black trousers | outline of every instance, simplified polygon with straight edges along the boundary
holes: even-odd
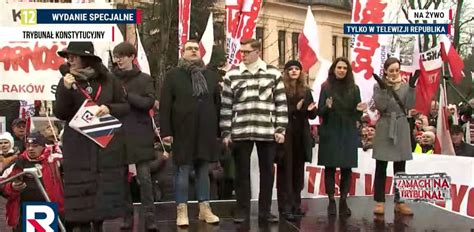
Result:
[[[376,167],[374,181],[374,200],[377,202],[385,202],[385,193],[386,175],[386,171],[388,163],[389,162],[385,161],[376,160]],[[399,172],[405,172],[406,161],[400,161],[398,162],[393,162],[393,170],[394,174],[398,173]],[[399,192],[397,188],[395,188],[395,197],[394,201],[396,202],[400,202],[400,197]]]
[[[278,163],[277,170],[277,188],[278,206],[280,212],[285,212],[290,213],[296,210],[300,209],[301,201],[301,192],[304,187],[304,166],[305,162],[304,158],[303,147],[301,146],[292,146],[292,153],[284,153]],[[283,152],[284,146],[277,145],[277,152]]]
[[[150,161],[145,161],[141,162],[135,163],[137,174],[136,176],[139,182],[140,190],[140,199],[145,212],[145,214],[154,214],[154,208],[155,210],[154,202],[153,187],[151,178],[150,167]],[[130,186],[128,183],[124,186],[126,187],[125,192],[124,206],[125,208],[125,216],[132,217],[133,219],[133,201]],[[125,173],[128,177],[128,167],[127,165]]]
[[[270,212],[272,193],[274,178],[273,166],[276,152],[275,148],[276,142],[250,141],[235,141],[233,144],[233,154],[236,167],[235,190],[236,192],[237,208],[241,214],[248,216],[250,215],[250,200],[251,196],[250,181],[250,158],[254,144],[256,144],[258,153],[260,181],[260,188],[258,204],[259,204],[259,216],[267,216]]]
[[[350,187],[351,183],[352,172],[351,168],[340,168],[341,173],[340,182],[340,190],[339,188],[341,198],[346,198],[349,192]],[[325,187],[327,195],[331,198],[334,196],[335,192],[335,176],[336,168],[332,167],[325,167],[324,175]]]

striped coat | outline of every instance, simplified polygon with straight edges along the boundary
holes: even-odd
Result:
[[[237,141],[241,140],[262,141],[274,141],[274,133],[284,133],[288,122],[287,110],[288,112],[286,97],[280,71],[276,68],[267,64],[259,59],[258,69],[258,73],[252,74],[243,63],[228,72],[224,79],[224,84],[220,114],[220,126],[223,138],[230,134],[232,140]]]

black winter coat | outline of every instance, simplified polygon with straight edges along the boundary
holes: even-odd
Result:
[[[322,118],[322,123],[318,129],[320,138],[320,142],[318,152],[318,165],[329,167],[333,167],[348,168],[357,167],[358,157],[358,145],[360,142],[359,134],[356,122],[362,116],[362,112],[356,110],[357,104],[361,102],[359,87],[355,86],[353,90],[346,89],[344,96],[328,88],[328,85],[322,85],[318,106],[318,115]],[[332,109],[326,108],[326,98],[333,97]]]
[[[217,73],[207,70],[202,73],[207,80],[208,94],[200,97],[192,97],[192,82],[190,73],[186,70],[181,68],[176,68],[167,73],[162,90],[160,102],[160,132],[162,137],[173,136],[173,140],[172,151],[174,159],[177,165],[191,164],[194,160],[217,161],[218,116],[220,101],[220,96]]]
[[[312,151],[315,143],[313,138],[311,134],[310,127],[308,119],[312,119],[316,118],[316,107],[314,110],[310,111],[307,110],[308,106],[314,101],[310,89],[306,89],[303,104],[301,110],[297,110],[297,103],[302,99],[295,96],[296,97],[291,97],[287,94],[288,106],[288,124],[287,129],[285,135],[285,156],[295,157],[296,156],[304,156],[305,162],[312,162]],[[302,154],[292,154],[297,150],[302,151]]]
[[[151,118],[148,111],[154,106],[155,99],[154,94],[153,81],[149,75],[142,72],[135,65],[132,71],[121,71],[118,69],[114,69],[113,72],[122,82],[127,94],[127,100],[130,106],[130,113],[122,119],[125,134],[126,162],[130,164],[153,160],[154,158],[154,133]]]
[[[80,223],[116,218],[123,215],[124,190],[126,181],[123,144],[123,133],[118,131],[105,149],[100,147],[90,139],[70,128],[68,124],[80,107],[86,98],[79,90],[67,89],[61,79],[57,87],[56,100],[53,110],[56,117],[66,121],[63,137],[63,158],[64,182],[65,218],[67,222]],[[110,72],[90,81],[90,85],[93,89],[91,96],[94,100],[100,85],[102,89],[97,101],[98,105],[107,105],[112,115],[119,118],[129,113],[129,106],[124,99],[124,92],[120,83]],[[77,85],[85,89],[87,84],[83,81],[79,81]]]

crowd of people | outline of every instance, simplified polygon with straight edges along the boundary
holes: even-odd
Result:
[[[318,102],[314,101],[307,74],[303,72],[301,63],[293,59],[286,63],[283,72],[261,60],[260,42],[254,39],[241,41],[242,62],[222,75],[205,67],[200,55],[198,41],[190,40],[186,42],[178,65],[166,74],[158,103],[151,77],[141,71],[133,62],[137,55],[136,47],[126,42],[117,45],[112,52],[116,65],[110,72],[102,63],[101,58],[95,55],[93,44],[89,42],[70,42],[65,50],[57,53],[68,61],[61,68],[63,76],[59,82],[52,113],[65,124],[50,123],[33,133],[28,133],[25,119],[10,120],[11,130],[0,135],[0,161],[1,178],[6,179],[31,167],[41,167],[42,182],[50,199],[59,203],[60,218],[65,222],[67,231],[101,231],[104,220],[123,218],[122,230],[131,230],[136,222],[133,215],[133,201],[140,201],[144,214],[145,228],[149,231],[158,231],[154,201],[176,201],[176,225],[182,227],[189,226],[188,200],[199,201],[198,219],[211,224],[218,223],[221,219],[211,209],[209,200],[235,198],[234,223],[241,223],[250,220],[250,158],[254,145],[257,151],[260,180],[258,206],[258,218],[260,223],[274,223],[282,219],[291,221],[306,216],[301,206],[301,192],[304,187],[304,165],[317,155],[318,165],[324,166],[325,189],[328,196],[327,215],[349,216],[352,212],[347,202],[353,168],[358,167],[358,149],[371,150],[376,161],[374,187],[374,214],[385,214],[385,182],[388,162],[393,162],[394,173],[405,172],[406,162],[412,159],[412,154],[439,154],[436,133],[438,103],[433,101],[430,114],[425,116],[414,110],[415,89],[419,72],[415,72],[405,84],[400,75],[400,61],[393,57],[386,60],[382,77],[374,75],[374,104],[370,106],[361,101],[359,88],[355,83],[350,62],[342,57],[335,59],[322,86]],[[93,116],[100,117],[112,115],[122,122],[121,130],[116,131],[110,143],[103,148],[68,125],[85,100],[93,101],[99,107]],[[1,186],[1,195],[7,199],[7,221],[14,231],[22,231],[20,203],[27,201],[45,201],[31,177],[25,176]],[[474,157],[474,120],[472,116],[473,98],[471,102],[450,107],[450,132],[456,155]],[[412,210],[401,200],[396,189],[394,212],[413,216]],[[271,214],[272,191],[276,173],[276,180],[279,216]],[[337,194],[335,175],[337,168],[341,171],[339,189],[339,208],[334,198]],[[370,107],[380,112],[376,121],[367,114]],[[318,126],[310,125],[308,120],[318,117],[320,122]],[[312,154],[314,144],[319,144],[318,154]],[[130,171],[136,172],[136,176],[130,179]]]

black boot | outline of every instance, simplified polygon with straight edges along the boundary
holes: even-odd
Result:
[[[293,215],[298,218],[300,217],[304,217],[306,213],[307,212],[304,212],[301,208],[297,208],[293,211]]]
[[[287,211],[282,212],[280,214],[280,218],[283,218],[288,221],[295,221],[296,218],[295,217],[292,213],[293,212]]]
[[[92,231],[95,232],[103,232],[103,221],[96,221],[92,223],[93,229]]]
[[[122,230],[129,230],[133,229],[133,215],[128,215],[124,217],[123,220],[122,224],[120,228]]]
[[[327,211],[328,211],[328,215],[332,216],[337,215],[336,203],[334,197],[333,193],[332,195],[331,193],[329,196],[328,194],[329,201]]]
[[[339,215],[342,216],[349,216],[351,215],[351,211],[347,204],[346,198],[344,197],[345,198],[340,198],[339,207]]]
[[[145,219],[146,230],[149,231],[153,231],[158,232],[159,230],[157,224],[156,225],[155,214],[153,213],[147,213]]]

